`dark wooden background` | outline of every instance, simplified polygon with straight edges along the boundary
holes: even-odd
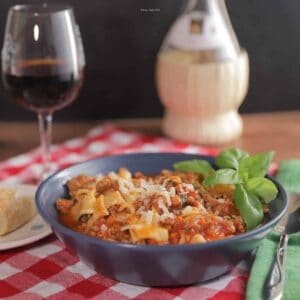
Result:
[[[68,3],[74,7],[76,16],[81,29],[87,63],[85,83],[78,99],[69,107],[56,114],[56,118],[61,120],[80,119],[98,120],[106,118],[152,117],[161,116],[163,111],[155,89],[154,78],[154,68],[156,56],[164,36],[185,1],[181,0],[69,0],[63,2]],[[241,45],[248,51],[250,58],[250,88],[246,100],[239,111],[248,112],[290,110],[300,109],[300,0],[245,0],[241,1],[227,0],[228,10]],[[0,120],[34,120],[34,115],[10,101],[0,84],[0,99],[1,103]],[[43,1],[22,1],[0,0],[0,37],[2,41],[7,11],[10,5],[21,3],[35,3]],[[155,8],[154,12],[142,10],[144,8]]]

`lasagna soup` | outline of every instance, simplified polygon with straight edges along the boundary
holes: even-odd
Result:
[[[240,214],[233,201],[234,185],[219,185],[209,188],[202,185],[203,179],[201,175],[190,172],[183,172],[164,170],[159,174],[153,175],[146,175],[140,172],[133,174],[125,168],[121,168],[118,173],[112,172],[105,176],[101,175],[93,177],[85,175],[80,175],[68,181],[67,185],[69,192],[68,199],[57,199],[56,205],[61,223],[79,232],[101,239],[126,243],[162,245],[167,244],[183,244],[202,243],[226,238],[246,231],[246,226]]]

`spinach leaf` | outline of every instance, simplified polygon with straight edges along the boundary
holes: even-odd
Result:
[[[174,166],[175,170],[185,172],[192,172],[201,174],[205,177],[209,174],[214,172],[214,170],[210,164],[210,163],[204,160],[186,160],[188,161],[183,161],[173,164],[173,168]]]
[[[218,184],[234,184],[241,183],[241,178],[238,172],[234,170],[230,169],[219,169],[212,174],[208,176],[207,176],[203,182],[204,185],[208,186],[212,186]]]
[[[247,157],[242,160],[241,159],[239,170],[241,174],[248,174],[247,176],[248,178],[257,177],[262,177],[266,175],[270,164],[272,159],[274,155],[274,151],[270,152],[259,153],[255,155]]]
[[[270,203],[277,195],[278,191],[276,185],[270,180],[266,178],[262,177],[253,177],[246,181],[246,187],[247,191],[254,194],[258,197],[264,202],[266,203]]]
[[[249,154],[237,148],[233,148],[231,149],[225,150],[219,154],[216,158],[216,163],[219,168],[231,168],[236,170],[240,167],[239,166],[240,161],[247,157],[249,157]]]
[[[245,221],[246,225],[249,230],[253,229],[258,226],[262,222],[264,215],[262,205],[260,201],[257,196],[251,193],[247,192],[241,184],[237,184],[233,195],[235,204],[239,210],[241,215]]]

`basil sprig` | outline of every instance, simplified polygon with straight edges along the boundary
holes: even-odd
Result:
[[[173,167],[177,170],[179,170],[183,172],[192,172],[201,174],[204,176],[206,176],[215,171],[208,161],[202,160],[190,160],[188,161],[182,161],[174,164]]]
[[[235,204],[238,208],[245,222],[248,229],[252,229],[258,226],[262,222],[264,214],[263,212],[262,205],[258,197],[255,195],[247,191],[242,184],[238,184],[236,187],[233,195]]]
[[[222,152],[215,158],[216,163],[219,168],[231,168],[237,170],[239,167],[239,162],[248,157],[249,157],[249,154],[237,148],[233,148]]]
[[[223,168],[225,169],[221,169],[217,170],[209,175],[205,177],[203,184],[207,186],[213,186],[217,184],[236,184],[241,183],[242,179],[239,173],[235,170],[227,168]]]
[[[215,159],[216,164],[220,169],[214,170],[210,164],[204,160],[196,160],[182,161],[174,164],[174,168],[179,171],[186,172],[193,172],[201,174],[204,178],[203,185],[208,187],[220,184],[231,184],[235,185],[235,190],[233,194],[234,203],[239,210],[244,220],[246,225],[249,230],[258,226],[263,221],[263,208],[262,203],[269,203],[276,198],[278,191],[276,185],[270,180],[264,177],[267,173],[275,152],[264,152],[253,155],[249,155],[248,153],[237,148],[233,148],[221,152]]]

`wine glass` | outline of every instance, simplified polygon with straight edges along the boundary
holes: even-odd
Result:
[[[54,111],[61,109],[75,100],[83,81],[85,63],[82,43],[78,26],[75,20],[72,8],[66,5],[58,4],[38,4],[34,5],[17,5],[10,8],[8,14],[5,31],[4,43],[2,51],[2,77],[5,88],[17,103],[36,112],[38,116],[43,166],[43,179],[50,174],[50,156],[52,117]]]

